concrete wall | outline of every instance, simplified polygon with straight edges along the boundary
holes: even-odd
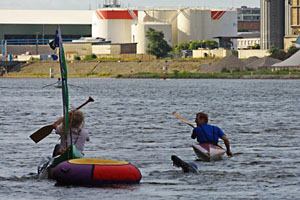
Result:
[[[288,48],[292,47],[290,46],[295,46],[295,41],[297,40],[298,36],[299,35],[291,35],[289,36],[285,36],[284,41],[284,50],[288,50]]]
[[[97,57],[100,58],[114,58],[129,59],[127,60],[134,59],[139,59],[144,61],[151,60],[155,60],[156,58],[155,56],[147,54],[98,54]]]
[[[127,44],[110,44],[96,45],[92,45],[92,53],[97,55],[102,54],[129,54],[136,53],[136,43],[131,43]]]
[[[218,49],[211,49],[213,50],[207,49],[203,49],[193,50],[193,58],[197,58],[214,57],[218,57],[222,58],[228,56],[228,55],[232,55],[232,51],[230,50],[228,50],[220,48]]]
[[[137,43],[130,43],[128,44],[121,44],[121,54],[129,54],[136,53],[137,51]]]
[[[69,53],[77,54],[79,56],[83,56],[92,54],[92,44],[90,43],[65,43],[63,44],[64,48],[64,52],[67,54]]]
[[[222,58],[233,54],[233,51],[220,48],[219,49],[215,49],[211,50],[207,49],[203,49],[193,50],[193,58],[197,58],[214,57],[218,57]],[[263,50],[257,49],[259,50],[238,50],[238,58],[241,59],[245,59],[251,57],[256,56],[261,58],[269,55],[268,50]]]
[[[43,61],[51,60],[51,56],[49,55],[19,55],[17,56],[12,60],[17,61],[28,61],[32,59],[45,60]]]
[[[121,52],[121,45],[113,45],[108,44],[104,45],[93,45],[92,48],[92,52],[97,55],[102,54],[120,54]]]
[[[256,44],[259,44],[260,46],[260,38],[245,38],[241,39],[237,39],[237,48],[240,49],[248,49],[252,47]]]
[[[269,53],[267,51],[269,50],[264,50],[259,49],[255,50],[238,50],[238,58],[240,59],[244,59],[255,56],[258,57],[263,58],[261,57],[269,56]]]
[[[53,54],[57,52],[49,47],[49,45],[37,45],[39,46],[33,45],[8,45],[7,48],[7,54],[17,55],[26,54]]]

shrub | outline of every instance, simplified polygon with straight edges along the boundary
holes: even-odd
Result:
[[[80,56],[76,56],[75,55],[74,60],[81,60]]]
[[[85,60],[94,60],[98,57],[94,54],[88,54],[90,55],[86,55],[84,59]]]

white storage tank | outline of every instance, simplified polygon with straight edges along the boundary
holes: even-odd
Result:
[[[135,23],[137,20],[138,16],[138,12],[137,10],[133,10],[117,8],[103,8],[105,9],[100,9],[95,11],[93,16],[92,23],[92,37],[95,38],[97,37],[104,38],[109,41],[113,43],[129,43],[131,40],[131,25]]]
[[[150,27],[156,30],[157,31],[162,31],[164,34],[164,40],[166,40],[169,45],[172,46],[172,28],[171,24],[167,24],[158,22],[148,22],[144,23],[132,24],[132,41],[130,42],[137,43],[137,54],[142,54],[146,53],[146,52],[148,41],[146,37],[146,33]]]
[[[178,34],[177,32],[178,40],[178,44],[183,42],[192,40],[192,41],[196,40],[211,39],[218,36],[237,36],[237,16],[236,11],[230,10],[221,10],[199,9],[186,9],[179,13],[178,18]]]
[[[186,41],[208,39],[206,38],[205,37],[205,28],[211,28],[205,26],[208,16],[209,18],[210,11],[208,10],[190,9],[186,9],[179,13],[178,18],[178,34],[177,32],[178,39],[178,43],[181,43]]]
[[[177,20],[178,12],[180,12],[176,9],[151,9],[147,10],[143,10],[138,12],[139,18],[139,22],[143,23],[146,22],[159,22],[167,24],[171,24],[172,28],[172,45],[178,44],[177,43]]]

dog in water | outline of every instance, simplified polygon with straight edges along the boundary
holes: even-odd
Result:
[[[172,162],[173,160],[173,165],[176,167],[181,168],[184,173],[198,173],[198,166],[194,163],[192,162],[188,163],[182,160],[177,156],[176,155],[172,155],[171,158]]]

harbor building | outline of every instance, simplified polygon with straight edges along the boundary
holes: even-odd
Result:
[[[147,29],[151,28],[164,33],[164,39],[172,46],[184,42],[189,41],[211,39],[218,40],[219,44],[226,44],[228,48],[237,49],[231,44],[235,44],[230,39],[237,37],[237,13],[235,9],[188,8],[168,9],[152,9],[140,10],[128,8],[122,8],[115,0],[110,3],[97,10],[14,10],[0,9],[0,38],[2,45],[2,54],[14,54],[12,45],[32,45],[32,50],[38,42],[39,47],[39,51],[30,50],[37,54],[41,52],[44,46],[46,47],[49,40],[54,38],[55,31],[58,25],[60,25],[63,39],[67,39],[70,42],[83,38],[105,41],[106,46],[108,41],[112,44],[136,44],[136,50],[131,52],[139,54],[145,54],[148,42],[146,36]],[[71,53],[76,55],[76,51]],[[93,44],[97,45],[95,41]]]

